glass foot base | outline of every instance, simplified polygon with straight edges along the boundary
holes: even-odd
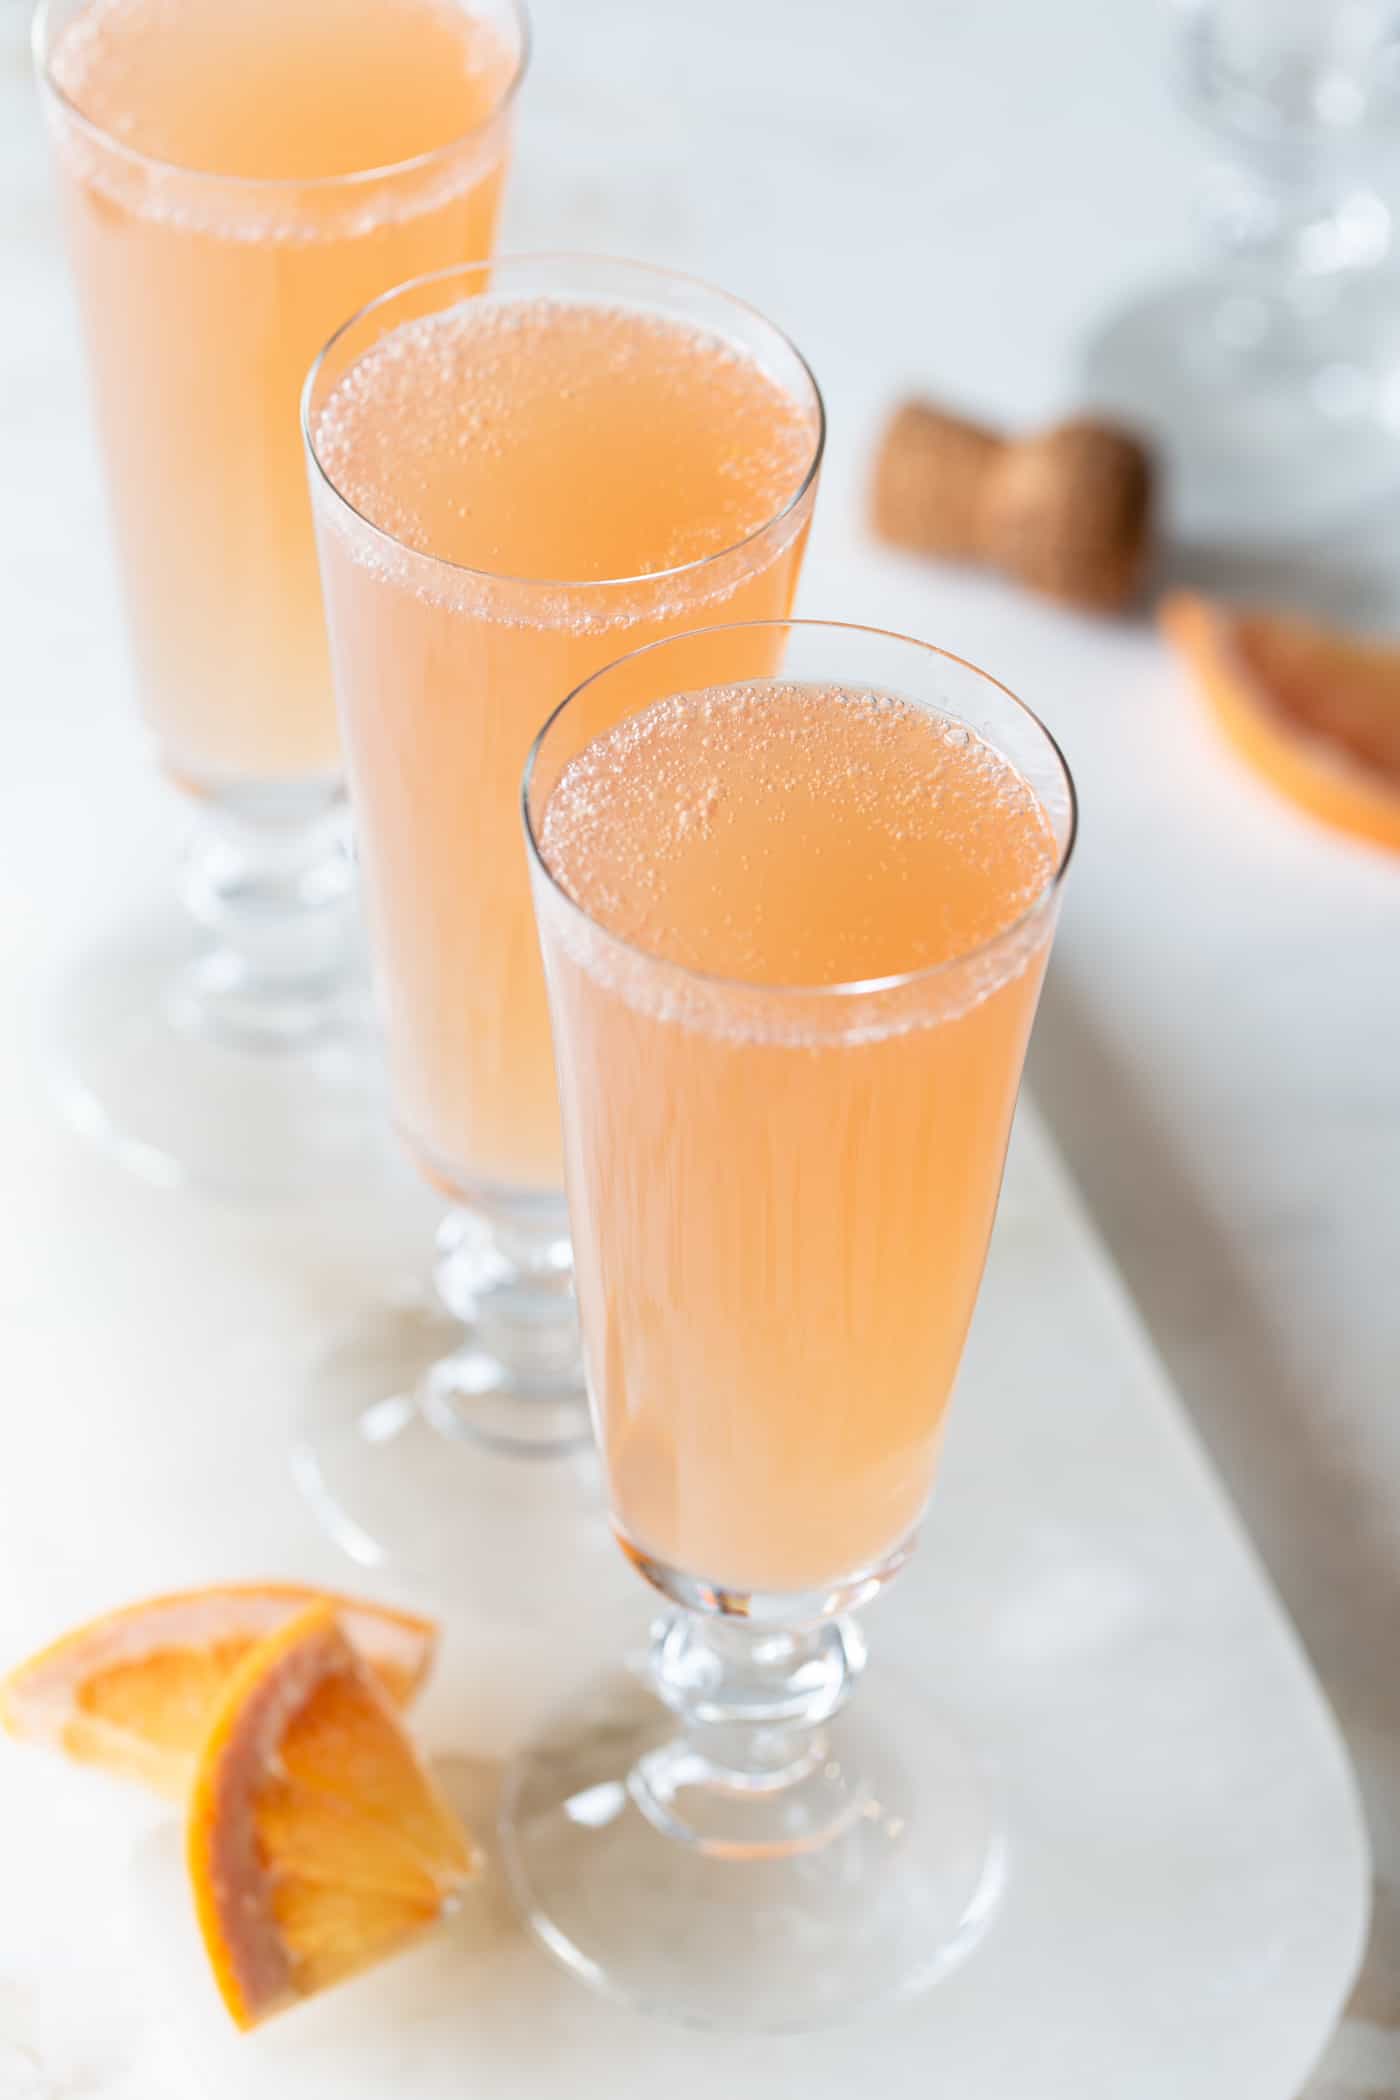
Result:
[[[188,929],[172,909],[168,924],[155,920],[85,953],[60,984],[50,1019],[52,1076],[60,1106],[74,1126],[151,1182],[239,1199],[306,1197],[366,1186],[391,1153],[384,1086],[366,1018],[349,998],[303,1036],[256,1047],[222,1038],[199,1025],[197,973]]]
[[[391,1565],[457,1596],[489,1598],[492,1608],[523,1619],[557,1615],[591,1582],[623,1588],[630,1579],[608,1528],[583,1394],[578,1389],[514,1388],[472,1334],[441,1309],[417,1301],[382,1305],[314,1365],[291,1452],[294,1477],[321,1525],[350,1557],[365,1566]]]
[[[676,1746],[676,1723],[638,1677],[621,1672],[590,1690],[523,1754],[507,1776],[500,1824],[504,1858],[515,1898],[537,1938],[574,1974],[602,1993],[644,2011],[706,2028],[787,2031],[819,2027],[916,1994],[945,1976],[972,1952],[993,1921],[1003,1881],[1005,1849],[996,1806],[983,1769],[916,1692],[877,1671],[821,1734],[820,1755],[797,1782],[764,1799],[724,1803],[721,1789],[703,1780],[688,1787],[686,1752]]]
[[[1155,289],[1106,320],[1080,354],[1080,388],[1094,408],[1120,416],[1159,442],[1167,468],[1167,493],[1174,532],[1184,540],[1225,545],[1283,545],[1352,523],[1400,490],[1400,329],[1394,317],[1394,288],[1362,285],[1337,291],[1333,305],[1315,315],[1291,318],[1241,292],[1238,279],[1216,272]]]

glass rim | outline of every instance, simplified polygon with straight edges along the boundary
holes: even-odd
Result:
[[[700,573],[735,556],[783,523],[798,510],[816,481],[824,455],[828,425],[824,398],[814,371],[792,338],[752,303],[700,277],[662,265],[590,251],[546,250],[505,252],[488,258],[470,259],[402,281],[371,298],[339,326],[317,354],[303,384],[300,407],[301,430],[307,454],[319,478],[335,501],[378,539],[442,570],[484,584],[579,594],[661,584]],[[699,558],[669,568],[601,578],[552,577],[483,569],[426,551],[380,525],[349,500],[319,456],[312,427],[312,394],[327,359],[347,334],[391,302],[450,279],[522,265],[543,266],[581,264],[627,271],[647,280],[683,286],[713,298],[761,323],[792,355],[810,387],[817,412],[812,452],[800,481],[781,506],[743,536]]]
[[[627,954],[654,968],[661,967],[709,990],[763,998],[800,1000],[851,999],[907,989],[934,981],[1011,945],[1058,893],[1073,856],[1079,829],[1079,803],[1074,777],[1059,742],[1040,717],[1003,682],[971,661],[916,637],[862,623],[803,618],[739,622],[666,636],[619,656],[583,680],[550,713],[531,744],[522,779],[521,806],[528,857],[570,914]],[[970,673],[1005,696],[1046,742],[1062,774],[1068,794],[1068,828],[1055,865],[1034,899],[1005,928],[941,961],[878,977],[812,985],[776,984],[701,970],[645,948],[614,931],[577,901],[556,877],[544,854],[531,817],[530,796],[536,768],[546,740],[558,720],[595,684],[622,667],[679,643],[697,641],[717,634],[791,630],[839,632],[910,647]]]
[[[326,176],[241,176],[172,161],[134,147],[85,114],[54,77],[47,32],[55,0],[36,0],[31,22],[31,47],[35,69],[44,90],[53,96],[65,113],[86,135],[133,166],[192,183],[201,183],[242,194],[260,195],[291,190],[342,193],[421,173],[457,154],[469,142],[485,134],[510,109],[518,95],[532,55],[532,26],[525,0],[507,0],[520,39],[512,71],[487,116],[444,143],[400,160]]]

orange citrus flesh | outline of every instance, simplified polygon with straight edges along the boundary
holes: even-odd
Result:
[[[137,1779],[177,1799],[186,1795],[211,1718],[233,1673],[255,1645],[319,1599],[332,1603],[346,1632],[393,1700],[405,1705],[417,1690],[431,1664],[437,1631],[429,1620],[299,1585],[231,1584],[153,1598],[92,1620],[19,1665],[0,1684],[0,1720],[12,1735],[61,1750],[71,1758]]]
[[[1162,630],[1190,668],[1220,728],[1242,758],[1270,784],[1321,821],[1350,834],[1400,851],[1400,646],[1348,636],[1300,618],[1238,609],[1187,592],[1169,595],[1158,612]]]
[[[247,1655],[227,1684],[201,1754],[187,1813],[187,1858],[197,1915],[217,1985],[235,2022],[244,2029],[388,1956],[437,1921],[478,1867],[472,1845],[416,1755],[379,1683],[347,1639],[332,1605],[317,1605],[296,1617]]]

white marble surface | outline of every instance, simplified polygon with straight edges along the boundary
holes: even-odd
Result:
[[[1239,775],[1217,748],[1147,628],[1086,623],[1031,604],[994,583],[876,556],[863,539],[856,490],[881,405],[912,383],[1009,419],[1032,420],[1074,400],[1077,344],[1130,289],[1177,266],[1186,251],[1194,146],[1167,93],[1165,11],[1139,0],[950,9],[913,0],[712,0],[703,12],[630,0],[537,0],[538,47],[511,210],[516,244],[596,246],[689,264],[746,293],[789,326],[819,369],[833,413],[832,454],[804,589],[805,610],[911,628],[989,664],[1045,714],[1071,753],[1087,809],[1082,850],[1034,1059],[1039,1094],[1343,1718],[1366,1792],[1379,1877],[1372,1957],[1309,2100],[1370,2100],[1400,2092],[1400,1420],[1396,1410],[1400,1235],[1400,867],[1315,833]],[[30,534],[3,586],[17,678],[6,711],[23,728],[29,781],[25,856],[0,850],[0,955],[28,952],[46,853],[62,897],[129,873],[96,865],[70,743],[80,733],[116,793],[135,773],[116,648],[101,706],[63,680],[116,625],[106,573],[65,566],[64,549],[93,540],[97,495],[23,52],[27,4],[0,0],[0,223],[6,327],[0,334],[0,447],[8,501],[24,503]],[[1400,622],[1400,531],[1380,520],[1268,581]],[[74,1282],[74,1363],[82,1363],[83,1294],[111,1288],[91,1258]],[[22,1274],[3,1279],[7,1313],[22,1321],[30,1286]],[[60,2083],[35,2092],[95,2090],[78,2053]],[[1233,550],[1227,574],[1249,576],[1248,550]],[[67,1594],[56,1546],[54,1605]],[[1177,564],[1210,575],[1198,551]]]
[[[1008,1834],[1007,1879],[988,1938],[962,1970],[908,2007],[810,2037],[700,2036],[603,2004],[546,1959],[511,1914],[498,1867],[421,1949],[251,2037],[237,2035],[217,2001],[191,1917],[179,1822],[166,1808],[49,1757],[0,1742],[0,2100],[385,2100],[456,2100],[464,2088],[506,2100],[575,2092],[793,2094],[836,2100],[873,2076],[890,2100],[924,2100],[931,2065],[966,2100],[1293,2100],[1355,1977],[1367,1926],[1369,1862],[1353,1778],[1333,1718],[1032,1116],[1018,1129],[996,1241],[926,1537],[903,1578],[867,1616],[873,1659],[858,1702],[897,1679],[916,1693],[900,1751],[915,1772],[927,1749],[917,1695],[989,1756]],[[0,1048],[0,1154],[40,1196],[0,1219],[0,1274],[26,1278],[25,1318],[0,1321],[0,1385],[34,1403],[14,1412],[0,1539],[0,1654],[23,1653],[69,1617],[151,1588],[233,1574],[346,1579],[293,1493],[283,1457],[308,1355],[361,1311],[402,1228],[426,1212],[411,1184],[312,1209],[241,1213],[146,1188],[23,1106],[25,1063]],[[494,1586],[465,1578],[443,1597],[444,1646],[414,1726],[471,1826],[488,1844],[502,1763],[551,1708],[641,1640],[649,1606],[591,1500],[531,1556],[550,1593],[541,1612],[504,1549]],[[7,978],[25,1005],[42,989],[40,943]],[[533,1481],[518,1465],[509,1486],[527,1505]]]

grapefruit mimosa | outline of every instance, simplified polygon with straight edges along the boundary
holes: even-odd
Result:
[[[820,398],[802,361],[775,329],[723,294],[637,265],[548,257],[445,273],[382,299],[332,343],[308,384],[305,416],[330,635],[399,1131],[420,1169],[461,1207],[448,1224],[439,1281],[449,1305],[472,1324],[471,1341],[433,1372],[436,1409],[500,1445],[566,1446],[586,1431],[547,1012],[519,831],[518,780],[530,739],[553,704],[623,645],[736,616],[781,617],[790,609],[811,511],[821,436]],[[383,1396],[345,1393],[325,1438],[340,1449],[338,1497],[388,1493],[343,1476],[386,1473],[394,1454],[365,1447],[355,1412]],[[426,1487],[452,1501],[440,1456]],[[412,1536],[422,1557],[422,1497],[413,1497]],[[361,1506],[356,1520],[380,1537],[386,1525]]]
[[[867,1757],[832,1719],[862,1658],[859,1638],[841,1616],[888,1581],[910,1551],[932,1483],[940,1435],[985,1261],[1014,1106],[1073,830],[1073,790],[1052,740],[1001,686],[956,660],[893,635],[800,622],[662,642],[584,684],[542,733],[526,788],[536,899],[552,1008],[585,1352],[614,1525],[627,1555],[677,1608],[653,1650],[658,1705],[628,1737],[554,1738],[516,1773],[512,1870],[549,1945],[620,1992],[700,2018],[788,2025],[826,2017],[838,2000],[914,1989],[965,1947],[988,1906],[996,1855],[974,1774],[951,1746],[935,1753],[956,1840],[913,1799],[893,1739]],[[621,1780],[618,1814],[589,1822],[570,1807]],[[598,1892],[646,1891],[625,1920]]]
[[[510,104],[524,57],[523,17],[509,0],[156,0],[46,0],[35,37],[89,359],[141,706],[166,775],[199,799],[206,821],[188,898],[212,945],[180,987],[191,1034],[266,1049],[298,1050],[335,1021],[348,935],[349,873],[338,815],[340,758],[296,406],[306,371],[330,331],[367,299],[410,274],[490,250],[507,148]],[[145,1041],[112,1049],[93,1089],[137,1141],[179,1149],[149,1091]]]

